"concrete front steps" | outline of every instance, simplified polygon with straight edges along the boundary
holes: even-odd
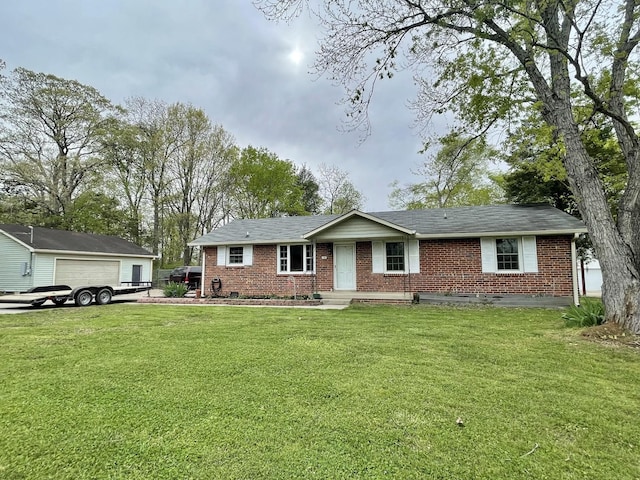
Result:
[[[413,294],[400,292],[366,292],[339,290],[340,291],[319,292],[322,300],[322,305],[337,305],[346,306],[353,303],[384,304],[411,304],[413,299]]]

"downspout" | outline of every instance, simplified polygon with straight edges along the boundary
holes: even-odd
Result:
[[[405,235],[405,240],[407,247],[408,256],[407,261],[407,278],[408,282],[407,282],[406,286],[405,291],[403,292],[406,296],[407,291],[411,293],[411,244],[410,237],[406,236]]]
[[[312,243],[313,265],[313,277],[312,296],[318,293],[318,270],[317,247],[317,240],[314,236]]]
[[[575,306],[579,306],[580,302],[578,282],[577,261],[577,253],[576,242],[580,234],[574,233],[574,236],[571,241],[571,251],[572,273],[573,302]]]
[[[207,250],[205,246],[201,247],[202,255],[202,269],[200,289],[201,291],[201,297],[205,297],[207,292],[206,287],[207,283],[206,282],[206,260]]]
[[[30,234],[30,245],[32,249],[30,253],[30,257],[28,271],[28,276],[30,277],[31,287],[32,287],[36,286],[34,284],[33,269],[35,252],[33,248],[34,233],[34,229],[33,226],[29,226]]]

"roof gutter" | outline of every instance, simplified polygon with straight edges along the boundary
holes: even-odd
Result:
[[[147,255],[126,254],[114,252],[91,252],[81,251],[61,250],[39,249],[31,249],[32,252],[37,253],[49,254],[68,255],[98,256],[103,257],[119,257],[140,258],[144,258],[155,259],[159,257],[153,254]]]
[[[254,240],[233,240],[205,242],[191,242],[186,245],[193,247],[225,246],[230,245],[238,246],[247,245],[264,245],[279,244],[306,243],[311,244],[311,240],[299,237],[294,239],[289,238],[287,239]]]
[[[468,238],[493,237],[527,236],[574,235],[587,232],[586,228],[580,229],[539,230],[527,231],[474,232],[425,234],[418,233],[414,230],[398,231],[416,239],[445,239]],[[249,240],[245,238],[241,240],[228,240],[205,242],[190,242],[187,246],[196,247],[223,246],[230,245],[264,245],[294,243],[312,243],[313,231],[298,238],[286,238],[262,240]],[[369,237],[359,238],[364,241],[372,239]],[[326,241],[331,242],[328,238]]]
[[[448,233],[430,234],[416,234],[416,238],[421,239],[442,239],[465,238],[494,237],[527,236],[571,235],[575,235],[579,233],[587,233],[587,228],[582,229],[558,230],[545,230],[523,231],[481,232]]]

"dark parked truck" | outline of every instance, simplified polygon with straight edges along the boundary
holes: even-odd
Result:
[[[202,273],[202,266],[182,266],[174,269],[169,276],[169,282],[184,283],[189,290],[200,288]]]
[[[57,306],[64,305],[67,301],[72,301],[78,306],[88,306],[95,300],[95,304],[102,305],[109,304],[114,296],[147,291],[151,289],[151,285],[143,286],[117,286],[117,287],[106,285],[84,286],[72,288],[66,285],[54,285],[52,286],[43,286],[35,287],[23,293],[4,295],[0,295],[0,303],[20,303],[29,304],[36,307],[43,305],[48,299]]]

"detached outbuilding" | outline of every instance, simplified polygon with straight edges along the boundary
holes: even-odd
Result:
[[[153,254],[129,241],[113,236],[99,235],[9,224],[0,224],[0,291],[11,292],[23,292],[35,287],[54,285],[67,285],[73,287],[98,284],[115,286],[126,285],[138,285],[152,280]]]

